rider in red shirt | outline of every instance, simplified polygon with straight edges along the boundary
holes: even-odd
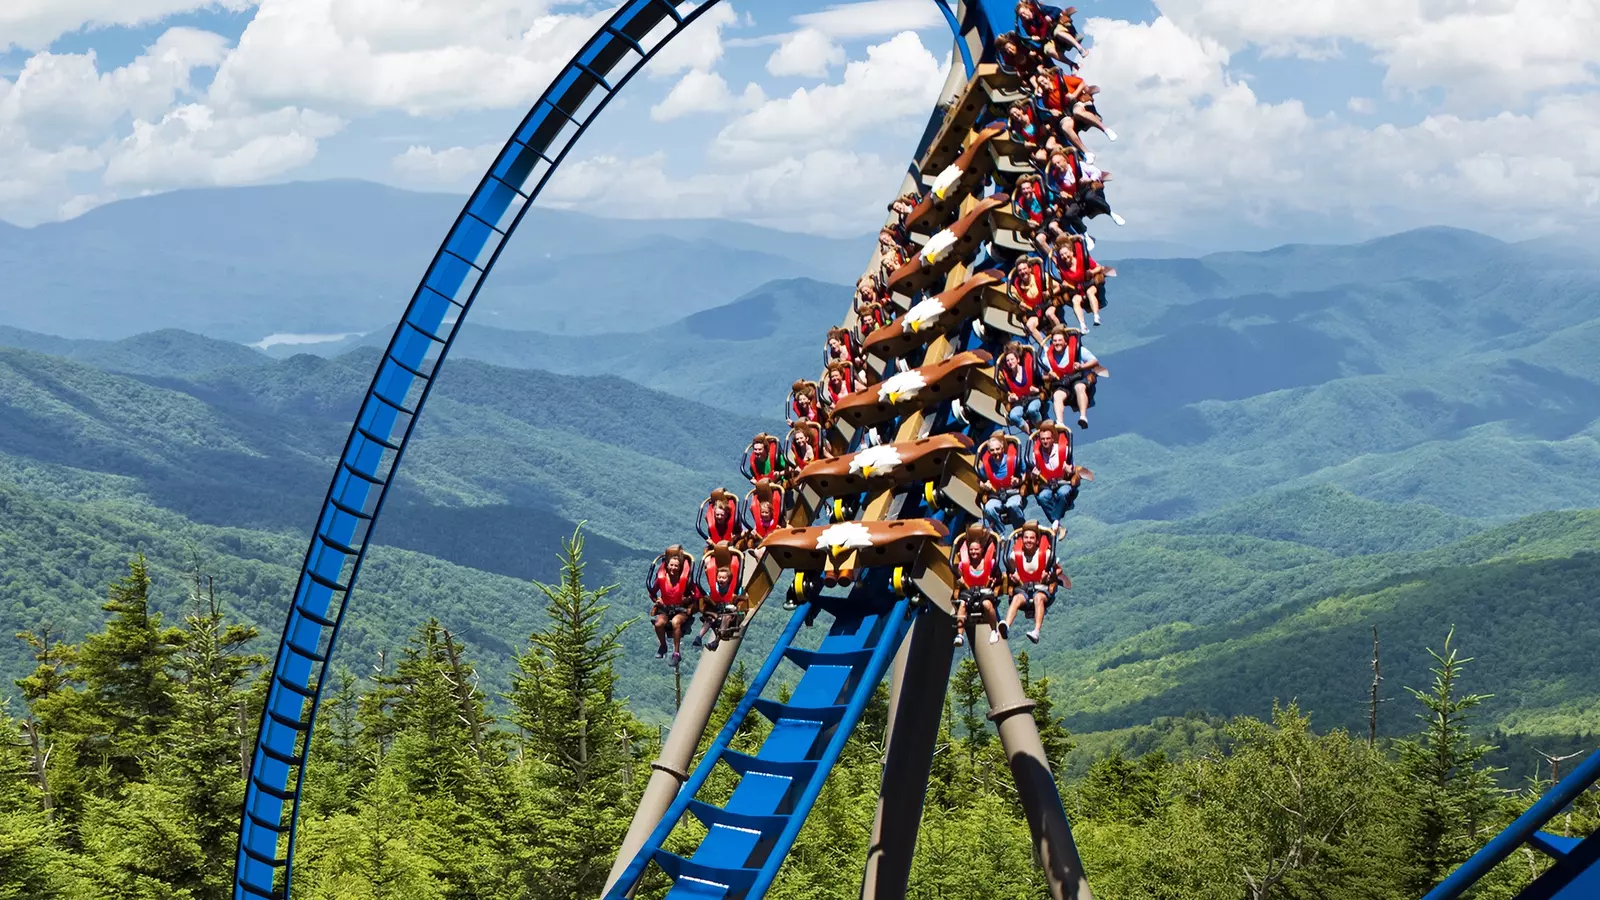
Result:
[[[1003,637],[1008,637],[1010,628],[1019,614],[1028,607],[1035,627],[1026,634],[1032,642],[1038,643],[1045,611],[1054,601],[1058,588],[1071,586],[1061,571],[1054,552],[1055,536],[1031,521],[1013,531],[1010,539],[1007,557],[1008,581],[1012,595],[1011,605],[999,631]]]

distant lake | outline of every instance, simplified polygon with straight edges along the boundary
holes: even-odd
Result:
[[[321,334],[301,333],[279,333],[271,334],[256,343],[249,345],[263,350],[277,345],[299,345],[324,343],[337,341],[361,334],[359,331],[348,333]]]

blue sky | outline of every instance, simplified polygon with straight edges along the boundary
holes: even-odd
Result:
[[[1120,140],[1096,144],[1127,227],[1109,237],[1170,241],[1196,247],[1259,246],[1295,240],[1350,240],[1427,224],[1460,224],[1512,238],[1593,230],[1600,213],[1600,99],[1594,95],[1600,7],[1591,0],[1353,0],[1336,6],[1260,0],[1078,0],[1078,20],[1095,42],[1085,69]],[[109,201],[175,188],[353,176],[423,190],[459,191],[469,186],[561,62],[606,12],[600,5],[542,0],[8,0],[0,18],[0,216],[23,225],[69,217]],[[544,201],[619,216],[708,215],[832,234],[860,234],[874,227],[948,65],[949,41],[936,12],[923,0],[840,3],[726,0],[658,59],[579,146]]]

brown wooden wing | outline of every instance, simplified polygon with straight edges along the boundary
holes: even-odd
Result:
[[[883,383],[842,397],[833,409],[833,420],[846,422],[858,428],[867,427],[907,413],[958,398],[963,394],[970,374],[992,364],[993,358],[988,352],[979,350],[959,353],[941,362],[911,370],[921,374],[925,385],[912,394],[895,398],[880,396],[880,392],[896,376],[892,376]]]
[[[863,344],[863,352],[884,360],[896,359],[906,355],[916,348],[925,345],[941,334],[978,315],[986,293],[985,288],[1004,283],[1004,278],[993,270],[981,272],[954,288],[932,298],[944,308],[938,316],[919,325],[911,325],[903,314],[890,324],[875,331]]]
[[[921,249],[912,259],[895,270],[888,279],[887,286],[893,292],[910,296],[930,289],[956,264],[971,257],[981,243],[989,238],[993,228],[990,218],[992,212],[1008,205],[1011,199],[1005,194],[997,194],[984,199],[947,229],[954,238],[954,243],[941,259],[927,264]],[[939,240],[939,234],[929,240]]]
[[[878,487],[935,480],[944,466],[946,458],[952,453],[970,452],[974,445],[971,438],[963,434],[946,433],[919,440],[892,444],[900,460],[887,469],[852,468],[861,453],[856,453],[834,459],[818,460],[805,467],[796,479],[797,485],[811,489],[824,498],[859,493]],[[865,451],[880,456],[883,451]]]
[[[864,568],[887,565],[902,565],[916,558],[916,554],[924,542],[941,540],[948,535],[948,529],[940,522],[930,519],[904,519],[887,521],[848,522],[802,528],[782,529],[769,534],[760,546],[785,569],[801,571],[823,571],[832,558],[855,554],[855,568]],[[861,548],[833,548],[819,542],[830,529],[837,529],[850,525],[849,531],[859,534],[864,532],[871,545]]]
[[[907,216],[906,225],[910,231],[930,235],[947,225],[955,216],[962,200],[976,190],[993,166],[993,156],[987,149],[987,143],[1006,131],[1005,124],[998,124],[976,133],[968,147],[950,164],[962,170],[960,177],[940,196],[930,189]],[[930,178],[937,177],[945,170],[928,174]]]

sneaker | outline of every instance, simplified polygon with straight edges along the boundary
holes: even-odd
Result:
[[[671,664],[673,668],[677,669],[682,658],[681,652],[673,651],[671,659]]]
[[[1090,235],[1084,234],[1084,240],[1085,246],[1088,251],[1092,252],[1095,246],[1095,240]]]
[[[703,639],[701,635],[696,635],[692,642],[692,647],[698,649],[703,647]]]
[[[712,651],[716,650],[720,643],[720,637],[714,633],[713,633],[705,644],[705,649]]]
[[[1117,142],[1117,134],[1112,130],[1106,127],[1105,133],[1108,138],[1111,142]]]
[[[991,630],[988,641],[991,645],[999,642],[1000,636],[1000,632]]]
[[[965,645],[965,638],[963,633],[958,632],[954,640],[954,646],[961,647]]]
[[[1125,219],[1113,211],[1110,216],[1116,225],[1120,226],[1124,226],[1126,223]]]
[[[1026,633],[1026,637],[1035,644],[1040,643],[1040,633],[1037,628],[1036,628]]]
[[[1009,624],[1003,621],[998,624],[997,632],[1000,637],[1009,640]]]
[[[1093,326],[1100,326],[1102,323],[1100,318],[1098,315],[1093,318]]]
[[[665,659],[667,652],[667,648],[665,644],[661,644],[658,648],[655,655],[655,659]]]
[[[1089,427],[1087,418],[1084,416],[1080,416],[1078,419],[1080,429],[1085,430]]]
[[[1095,159],[1095,154],[1087,151],[1082,154],[1083,161],[1093,166]]]

